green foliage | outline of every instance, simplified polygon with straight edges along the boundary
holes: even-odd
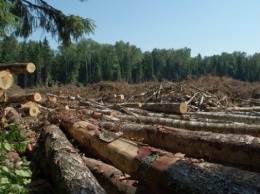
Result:
[[[31,181],[31,177],[32,173],[29,167],[23,166],[21,166],[18,162],[14,162],[9,158],[8,153],[12,153],[10,152],[17,153],[24,152],[26,148],[26,146],[28,142],[23,141],[23,135],[18,129],[16,126],[13,126],[12,130],[9,131],[1,129],[0,132],[0,188],[0,193],[27,193],[27,190],[23,187]],[[28,164],[28,163],[24,157],[23,157],[20,162],[24,164]]]
[[[72,40],[76,40],[82,36],[87,33],[93,33],[95,26],[94,21],[88,18],[83,18],[79,16],[75,15],[66,15],[61,11],[53,7],[44,1],[42,0],[37,0],[33,1],[27,0],[0,0],[1,7],[0,10],[0,37],[13,32],[18,36],[26,38],[34,32],[36,28],[41,28],[50,33],[54,36],[58,36],[58,39],[62,41],[65,45],[69,45]],[[85,0],[79,0],[83,2]]]

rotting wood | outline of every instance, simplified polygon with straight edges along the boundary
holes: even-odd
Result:
[[[2,70],[4,71],[0,71],[0,89],[3,90],[9,89],[13,84],[14,79],[13,78],[12,74],[7,70]]]
[[[32,73],[34,72],[36,68],[34,64],[32,63],[13,63],[15,64],[11,64],[5,65],[7,64],[1,64],[0,66],[0,70],[8,70],[13,73]]]
[[[54,125],[50,125],[45,128],[43,135],[43,141],[45,146],[45,150],[46,156],[50,169],[51,177],[54,183],[58,193],[78,194],[81,193],[96,194],[105,193],[105,192],[93,175],[84,163],[81,157],[73,147],[66,137],[58,127]]]
[[[139,122],[140,119],[144,124],[156,124],[163,125],[171,127],[181,128],[194,131],[208,131],[216,133],[237,134],[245,134],[255,136],[257,137],[260,136],[260,129],[259,125],[253,125],[241,123],[234,123],[230,124],[224,123],[211,123],[192,121],[188,121],[173,119],[156,117],[140,116],[139,116],[138,120],[135,116],[125,115],[116,115],[115,117],[125,121]]]
[[[260,180],[259,174],[225,166],[217,165],[218,170],[229,171],[232,176],[227,177],[208,172],[208,169],[193,164],[201,161],[188,158],[179,158],[168,153],[159,151],[157,149],[145,146],[138,147],[137,144],[125,139],[119,138],[110,143],[104,142],[97,137],[100,132],[98,127],[91,124],[90,123],[69,117],[65,117],[61,124],[64,130],[91,153],[112,164],[116,167],[125,172],[131,176],[136,177],[145,182],[152,189],[157,193],[236,193],[258,193],[260,188],[259,186]],[[238,184],[239,180],[233,177],[237,174],[242,174],[246,177],[253,177],[245,184]],[[214,166],[216,164],[210,164]]]
[[[101,185],[108,194],[151,194],[151,193],[147,187],[137,181],[132,179],[129,175],[127,175],[113,166],[112,166],[101,161],[96,160],[94,159],[83,157],[84,162],[94,175],[97,179]]]
[[[184,153],[187,157],[205,158],[210,161],[225,163],[236,166],[242,167],[260,172],[260,138],[244,135],[224,134],[196,131],[190,131],[182,129],[171,128],[160,126],[145,125],[125,123],[116,123],[100,121],[99,124],[100,127],[114,131],[121,131],[127,137],[136,139],[155,147],[163,148],[172,152],[179,152]]]
[[[10,103],[22,103],[28,101],[37,102],[41,101],[41,97],[40,93],[28,93],[30,94],[25,94],[17,95],[9,96],[7,102]]]

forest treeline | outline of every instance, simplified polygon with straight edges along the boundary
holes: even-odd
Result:
[[[211,74],[215,76],[226,76],[243,81],[247,81],[252,82],[260,80],[260,52],[253,55],[248,55],[244,52],[238,52],[228,53],[224,52],[220,55],[216,55],[203,57],[200,54],[191,58],[191,49],[187,48],[177,49],[154,49],[150,52],[142,52],[141,49],[127,42],[119,41],[114,44],[101,44],[90,39],[82,39],[78,42],[70,45],[69,47],[59,46],[57,50],[52,50],[46,37],[43,41],[26,41],[20,42],[13,36],[0,39],[0,63],[8,64],[18,62],[33,62],[37,68],[35,73],[31,75],[18,75],[17,80],[18,85],[24,87],[36,87],[46,85],[75,84],[79,86],[106,80],[115,81],[124,81],[130,83],[138,83],[148,81],[161,81],[165,80],[174,81],[181,81],[190,77],[197,77],[204,75]]]

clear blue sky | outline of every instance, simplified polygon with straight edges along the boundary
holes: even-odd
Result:
[[[77,0],[47,0],[48,3],[68,14],[74,14],[93,19],[97,25],[94,35],[86,36],[86,38],[91,38],[100,43],[104,43],[115,44],[116,41],[122,40],[138,47],[143,51],[151,51],[155,48],[176,49],[187,47],[191,49],[193,57],[199,53],[203,56],[209,56],[226,52],[231,53],[234,51],[243,51],[250,55],[260,51],[260,0],[89,0],[86,2],[81,2]],[[43,39],[48,34],[35,33],[32,39],[37,40]],[[50,37],[49,40],[52,47],[56,47],[58,43]]]

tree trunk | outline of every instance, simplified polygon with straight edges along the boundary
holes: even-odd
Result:
[[[34,64],[32,63],[13,63],[15,64],[4,65],[6,64],[1,64],[0,67],[0,71],[3,70],[8,70],[12,73],[32,73],[34,72],[36,68]]]
[[[143,181],[152,189],[157,193],[258,193],[260,190],[260,178],[259,174],[238,169],[204,162],[200,165],[193,163],[199,161],[189,158],[179,158],[169,153],[159,151],[157,149],[145,146],[139,147],[131,141],[119,138],[109,143],[101,140],[98,135],[100,132],[98,127],[86,122],[67,117],[63,119],[61,124],[63,127],[71,136],[91,153],[98,156],[123,171],[134,177],[136,177]],[[230,172],[229,177],[221,174],[210,173],[211,168],[206,168],[207,164],[224,172]],[[252,178],[249,181],[248,177]]]
[[[121,123],[103,122],[99,122],[99,127],[115,131],[122,131],[125,137],[134,138],[138,140],[142,140],[143,142],[153,146],[163,148],[172,152],[180,152],[189,157],[204,158],[210,161],[232,164],[232,165],[239,166],[254,170],[260,172],[260,138],[245,135],[223,134],[207,132],[193,131],[189,131],[181,129],[168,128],[161,126],[157,126]]]
[[[32,93],[30,94],[24,94],[12,96],[8,97],[8,98],[7,102],[10,103],[22,103],[26,101],[38,102],[41,101],[41,95],[38,93]]]
[[[138,183],[137,181],[129,179],[131,178],[113,166],[107,164],[100,161],[84,157],[83,159],[85,163],[87,166],[91,171],[108,194],[146,194],[150,193],[147,187]]]
[[[49,125],[51,126],[47,126],[43,135],[43,140],[45,147],[45,151],[52,179],[58,192],[64,194],[75,194],[84,193],[93,194],[106,193],[89,170],[84,163],[81,157],[76,151],[66,137],[58,127],[54,125]]]
[[[156,124],[163,125],[171,127],[181,128],[194,131],[210,131],[216,133],[222,133],[241,134],[245,134],[252,135],[257,137],[260,136],[260,129],[259,125],[252,125],[241,123],[234,123],[230,124],[220,123],[210,123],[194,121],[188,121],[173,119],[164,118],[156,117],[138,116],[138,117],[126,115],[116,115],[116,118],[118,118],[122,120],[126,120],[134,122],[140,122],[140,121],[145,124]]]
[[[185,103],[122,103],[117,105],[120,106],[133,108],[137,108],[145,110],[158,112],[171,113],[183,114],[187,112],[187,104]]]
[[[9,89],[13,84],[13,80],[14,82],[12,74],[7,70],[6,71],[4,70],[2,71],[0,71],[0,89],[4,90]]]

